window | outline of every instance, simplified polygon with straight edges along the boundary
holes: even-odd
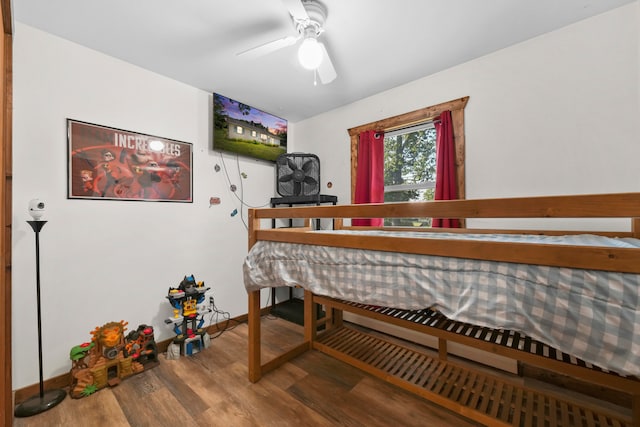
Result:
[[[436,136],[433,121],[444,111],[451,110],[456,156],[457,194],[460,199],[465,199],[464,124],[464,109],[470,97],[464,97],[458,99],[369,123],[348,130],[351,140],[351,200],[354,201],[358,146],[358,135],[366,130],[385,131],[385,202],[433,200],[435,190],[436,144]],[[385,225],[431,226],[431,218],[424,219],[386,220]]]
[[[428,201],[434,199],[435,191],[436,147],[436,133],[433,120],[426,123],[385,133],[384,142],[384,202]],[[431,218],[405,218],[403,219],[385,219],[385,226],[402,226],[431,227]]]
[[[257,138],[257,131],[253,130],[251,132],[251,136],[255,138],[256,136]]]
[[[236,125],[236,133],[239,134],[243,134],[243,127],[238,125],[237,127]]]
[[[433,121],[427,123],[386,133],[384,140],[384,152],[385,202],[408,201],[418,201],[433,200],[435,185],[436,151],[436,134]]]

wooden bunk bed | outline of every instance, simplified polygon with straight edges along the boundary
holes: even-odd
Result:
[[[488,425],[521,425],[640,426],[640,341],[634,331],[640,329],[640,276],[640,193],[605,194],[381,204],[258,209],[249,210],[249,254],[244,266],[245,283],[249,296],[249,381],[256,382],[265,374],[309,349],[322,351],[462,415]],[[457,342],[628,395],[629,412],[611,413],[598,406],[581,404],[567,397],[535,391],[515,382],[506,381],[447,360],[447,342]],[[261,360],[260,289],[271,286],[296,286],[304,288],[304,341],[265,363]],[[353,256],[340,251],[326,263],[337,266],[312,270],[309,258],[296,265],[293,257],[274,245],[293,245],[304,259],[307,249],[332,247],[369,256],[400,254],[399,259],[410,259],[411,265],[398,265],[390,273],[350,276],[353,265],[346,276],[336,259]],[[358,331],[342,322],[346,311],[438,337],[439,349],[436,358]],[[352,218],[460,218],[463,224],[490,220],[492,224],[506,223],[509,229],[409,229],[385,227],[381,230],[344,225]],[[303,218],[305,227],[276,229],[260,227],[276,219]],[[467,314],[482,305],[475,294],[490,292],[493,287],[503,289],[489,296],[489,308],[477,318]],[[404,272],[422,270],[413,263],[415,257],[428,259],[438,268],[404,279]],[[470,263],[469,272],[445,274],[451,261]],[[331,223],[336,232],[311,230],[312,218]],[[524,308],[503,304],[504,300],[518,300],[525,292],[532,305]],[[517,269],[512,279],[508,270],[514,267],[540,267],[543,272],[524,273]],[[584,290],[567,290],[566,277],[586,285]],[[595,306],[572,305],[578,297],[593,300]],[[318,320],[318,305],[323,305],[326,315]],[[451,277],[462,276],[461,286],[449,281]],[[589,231],[573,229],[584,220]],[[377,282],[386,280],[391,291],[387,292]],[[413,289],[422,276],[428,283],[418,284],[418,292]],[[322,280],[336,281],[326,290]],[[371,285],[375,291],[362,290]],[[496,314],[495,325],[489,318]]]

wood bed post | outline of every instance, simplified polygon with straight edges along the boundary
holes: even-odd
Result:
[[[632,418],[634,425],[640,425],[640,394],[632,394]],[[636,238],[640,238],[640,218],[632,218],[632,222],[631,227],[632,236]]]
[[[443,338],[438,338],[438,347],[439,359],[446,362],[448,354],[447,341],[447,340]]]
[[[312,292],[305,289],[304,294],[304,341],[309,342],[311,346],[316,339],[317,333],[317,304],[315,304]]]
[[[640,425],[640,394],[634,393],[630,394],[631,400],[631,418],[632,424],[630,425],[636,426]]]
[[[637,394],[633,393],[631,397],[632,421],[632,425],[636,426],[640,425],[640,394]]]
[[[248,328],[249,342],[248,352],[249,360],[248,364],[249,378],[250,381],[256,383],[261,377],[261,349],[260,302],[260,291],[251,291],[249,295]]]
[[[248,372],[249,380],[255,383],[260,379],[262,374],[261,369],[261,327],[260,323],[261,315],[260,305],[261,295],[260,290],[249,292],[248,299],[248,335],[249,339],[248,348]],[[260,221],[255,217],[255,213],[253,209],[248,209],[249,238],[249,251],[256,241],[256,232],[260,227]]]
[[[336,308],[332,306],[325,306],[325,326],[327,331],[331,329],[339,328],[339,327],[343,326],[343,311]]]

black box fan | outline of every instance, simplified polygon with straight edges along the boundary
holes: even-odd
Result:
[[[277,179],[277,193],[283,197],[300,196],[314,196],[319,194],[320,190],[320,164],[319,159],[315,154],[297,153],[286,153],[281,155],[276,159]]]

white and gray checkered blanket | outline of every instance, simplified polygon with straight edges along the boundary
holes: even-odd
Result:
[[[408,309],[434,308],[451,319],[487,327],[517,331],[585,361],[620,374],[640,376],[640,275],[633,274],[421,255],[260,241],[251,250],[243,265],[245,286],[248,291],[269,287],[292,286],[298,285],[317,294],[360,303]],[[551,236],[531,235],[498,235],[438,233],[402,233],[371,231],[357,232],[371,234],[400,235],[404,237],[468,239],[556,244],[627,247],[638,248],[640,261],[640,240],[610,238],[592,235]],[[350,231],[334,231],[330,233],[346,233]]]

